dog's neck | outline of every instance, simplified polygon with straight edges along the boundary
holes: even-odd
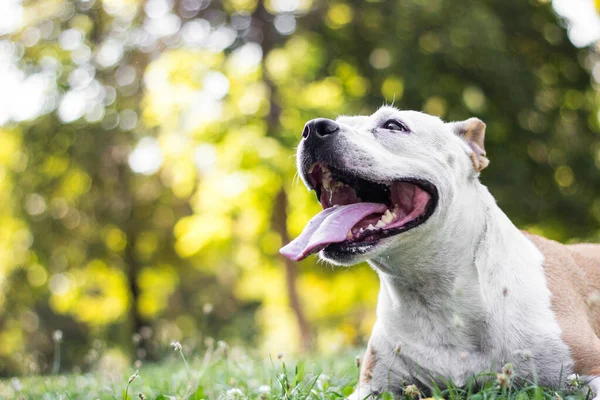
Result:
[[[396,288],[398,292],[420,292],[426,297],[450,291],[454,285],[455,280],[465,274],[476,270],[474,264],[476,255],[487,235],[488,226],[493,219],[488,215],[498,208],[483,185],[478,184],[468,187],[468,192],[461,191],[461,196],[448,204],[439,204],[445,215],[440,215],[430,228],[415,235],[404,237],[397,247],[375,258],[370,262],[386,282]]]
[[[426,234],[410,238],[399,248],[368,261],[379,272],[381,283],[378,313],[378,319],[409,320],[415,321],[422,318],[430,322],[437,321],[443,325],[455,318],[459,320],[457,324],[472,324],[474,329],[482,324],[489,314],[487,292],[492,291],[501,293],[503,289],[489,286],[503,284],[497,279],[488,279],[494,275],[509,275],[513,273],[512,266],[540,262],[535,251],[530,251],[531,244],[500,209],[484,186],[478,183],[461,193],[461,199],[457,199],[449,207],[441,229],[434,229]]]

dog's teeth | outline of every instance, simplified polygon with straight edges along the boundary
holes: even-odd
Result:
[[[381,228],[385,226],[386,224],[387,223],[383,221],[383,219],[379,220],[375,226],[377,228]]]
[[[375,230],[376,228],[371,224],[370,223],[366,229],[367,230]]]
[[[315,168],[318,164],[319,163],[315,163],[309,168],[308,172],[309,174],[313,172]]]
[[[337,192],[340,188],[344,187],[344,185],[343,183],[338,181],[334,181],[333,184],[330,185],[332,192]]]
[[[364,232],[364,228],[361,227],[359,230],[359,233],[363,233]]]
[[[394,218],[393,214],[388,209],[382,216],[380,221],[382,221],[386,224],[389,224]]]

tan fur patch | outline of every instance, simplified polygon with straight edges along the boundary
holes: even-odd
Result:
[[[372,378],[372,374],[376,364],[376,354],[373,347],[369,342],[363,361],[360,373],[359,383],[362,384],[368,383]]]
[[[485,156],[481,156],[471,152],[470,156],[474,169],[478,172],[482,171],[485,168],[489,165],[489,160]]]
[[[570,349],[574,364],[575,373],[582,375],[600,375],[600,304],[595,304],[594,300],[600,292],[600,245],[587,244],[565,245],[524,232],[526,235],[543,254],[545,258],[544,269],[549,289],[552,295],[551,300],[551,305],[561,329],[563,339]]]
[[[477,118],[470,118],[465,121],[465,132],[463,137],[466,141],[478,146],[485,156],[485,149],[484,144],[486,125],[485,123]]]

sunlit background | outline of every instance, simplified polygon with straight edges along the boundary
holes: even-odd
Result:
[[[508,0],[405,0],[401,1],[211,0],[1,0],[0,9],[0,376],[50,373],[57,336],[62,334],[61,372],[160,360],[173,340],[180,340],[186,349],[200,349],[214,339],[255,348],[264,354],[303,351],[333,352],[365,343],[373,323],[378,281],[370,268],[334,269],[310,259],[298,264],[285,261],[277,252],[320,209],[315,199],[294,177],[294,150],[304,123],[311,118],[372,112],[383,103],[425,111],[452,121],[477,116],[488,123],[487,146],[491,164],[481,178],[517,225],[558,240],[600,240],[600,63],[595,42],[600,38],[600,20],[593,0]]]

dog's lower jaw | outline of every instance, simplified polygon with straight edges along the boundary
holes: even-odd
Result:
[[[376,257],[386,250],[380,248],[381,242],[378,243],[360,245],[362,246],[357,246],[351,250],[341,248],[341,246],[336,244],[328,246],[319,253],[320,258],[334,265],[341,266],[352,266]]]
[[[428,238],[430,229],[429,226],[419,226],[414,229],[381,239],[376,242],[359,244],[354,245],[350,249],[340,244],[335,244],[328,246],[319,253],[320,258],[334,265],[341,266],[352,266],[363,262],[376,263],[380,259],[388,259],[397,254],[402,254],[405,247],[414,247],[413,243],[423,244],[432,240]],[[382,270],[384,264],[380,263],[381,268],[375,270]],[[436,220],[433,215],[430,220]],[[426,224],[433,222],[428,221]]]
[[[368,253],[368,249],[366,248],[362,251],[350,252],[337,250],[337,246],[328,246],[319,253],[320,258],[329,263],[338,266],[352,266],[366,260],[365,253]]]

